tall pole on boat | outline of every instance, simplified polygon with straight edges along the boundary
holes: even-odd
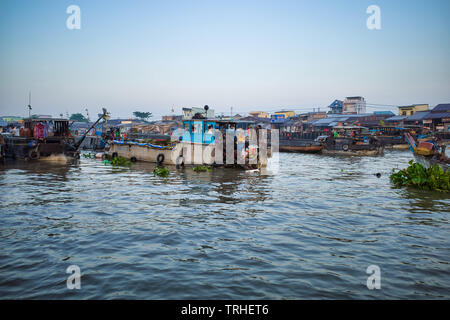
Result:
[[[107,112],[106,108],[102,108],[103,112],[101,115],[100,114],[98,120],[95,122],[93,124],[85,133],[82,137],[75,145],[75,149],[78,150],[82,143],[85,139],[90,130],[94,128],[100,120],[104,119],[105,120],[107,116]]]
[[[31,116],[31,109],[32,111],[31,102],[31,91],[29,91],[29,102],[28,107],[29,119]]]

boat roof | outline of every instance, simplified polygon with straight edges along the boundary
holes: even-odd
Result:
[[[68,119],[64,118],[57,118],[46,117],[42,118],[25,118],[22,120],[27,121],[39,122],[42,121],[69,121]]]
[[[221,119],[207,118],[204,118],[200,119],[186,119],[182,121],[203,121],[221,123],[237,123],[235,124],[244,123],[256,123],[256,121],[252,120],[227,120]]]
[[[368,129],[367,127],[359,126],[334,126],[335,129]]]

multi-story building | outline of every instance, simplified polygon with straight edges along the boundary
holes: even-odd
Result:
[[[251,117],[262,118],[270,118],[270,117],[269,113],[261,111],[251,111],[253,112],[249,112],[249,114]]]
[[[429,109],[429,105],[427,104],[414,104],[412,105],[404,106],[400,106],[398,107],[400,116],[410,116],[420,111],[428,111]]]
[[[291,110],[283,110],[281,111],[275,112],[274,115],[281,116],[279,115],[284,115],[285,120],[286,119],[292,117],[296,116],[295,115],[295,112]]]
[[[360,96],[355,96],[353,97],[346,97],[343,104],[343,114],[361,114],[366,113],[366,102],[364,98]]]

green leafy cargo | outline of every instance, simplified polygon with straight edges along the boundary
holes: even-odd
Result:
[[[396,187],[402,187],[407,186],[416,188],[422,190],[434,190],[444,192],[450,192],[450,171],[445,171],[437,164],[434,165],[427,169],[422,165],[418,163],[415,163],[411,160],[407,169],[403,169],[397,172],[396,173],[394,168],[390,180]]]

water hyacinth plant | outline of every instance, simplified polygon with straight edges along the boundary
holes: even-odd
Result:
[[[129,160],[123,157],[117,156],[119,157],[115,157],[110,160],[104,160],[104,165],[108,165],[109,164],[113,166],[131,166],[132,162]]]
[[[83,153],[84,158],[92,159],[96,159],[96,155],[93,153]]]
[[[204,172],[212,170],[210,166],[202,165],[198,165],[192,168],[195,172]]]
[[[400,187],[410,186],[422,190],[434,190],[444,192],[450,192],[450,171],[444,171],[440,166],[436,164],[427,169],[422,165],[418,163],[415,163],[411,160],[407,169],[403,169],[397,172],[393,168],[393,172],[390,177],[390,180],[395,186]]]
[[[168,168],[164,167],[155,167],[154,171],[153,169],[153,174],[156,176],[164,177],[168,177],[170,174],[170,172]]]

